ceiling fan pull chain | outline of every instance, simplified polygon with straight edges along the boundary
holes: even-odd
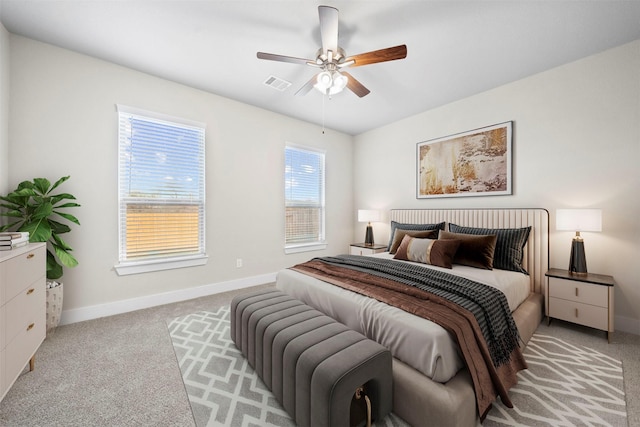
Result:
[[[325,99],[326,95],[323,94],[322,97],[322,133],[324,136],[325,132]]]

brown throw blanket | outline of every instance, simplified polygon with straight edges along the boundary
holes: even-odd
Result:
[[[509,357],[509,361],[497,367],[493,364],[490,353],[477,321],[471,312],[444,298],[414,287],[386,278],[356,270],[326,263],[319,260],[313,260],[290,268],[292,269],[346,289],[378,300],[438,324],[450,333],[455,339],[461,350],[463,358],[472,378],[480,419],[483,420],[498,395],[506,406],[513,407],[507,391],[517,383],[517,371],[528,368],[520,349],[517,345]]]

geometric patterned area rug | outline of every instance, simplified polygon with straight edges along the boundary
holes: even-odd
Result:
[[[575,346],[557,338],[540,334],[534,334],[523,353],[529,368],[518,373],[518,384],[510,389],[510,396],[515,408],[509,410],[497,399],[483,424],[483,426],[627,426],[627,421],[622,366],[621,362],[590,348]]]
[[[195,421],[197,427],[212,426],[252,427],[273,426],[295,426],[294,422],[260,379],[230,338],[229,306],[219,308],[213,312],[200,312],[175,319],[167,324]],[[391,413],[386,418],[375,423],[376,426],[397,427],[406,427],[407,423]]]

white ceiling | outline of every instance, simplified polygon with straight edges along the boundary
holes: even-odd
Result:
[[[323,121],[323,96],[314,90],[302,98],[293,94],[317,72],[314,68],[296,64],[257,60],[256,51],[313,59],[320,45],[318,5],[327,4],[339,9],[339,45],[352,55],[402,44],[407,44],[408,54],[404,60],[368,65],[348,71],[372,92],[362,99],[347,90],[326,100],[324,122],[327,127],[355,135],[386,124],[640,38],[640,1],[514,1],[318,1],[114,0],[0,0],[0,20],[9,32],[45,42],[233,99],[317,124]],[[292,86],[282,93],[263,84],[270,75],[290,81]]]

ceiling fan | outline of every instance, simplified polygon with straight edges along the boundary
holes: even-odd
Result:
[[[317,52],[315,59],[307,59],[261,52],[256,53],[259,59],[308,65],[321,70],[297,91],[295,95],[306,95],[313,87],[327,95],[332,95],[341,91],[346,87],[358,96],[363,97],[370,93],[368,89],[343,69],[349,67],[355,67],[406,58],[407,52],[406,44],[347,57],[345,52],[338,44],[338,9],[328,6],[318,6],[322,46]]]

